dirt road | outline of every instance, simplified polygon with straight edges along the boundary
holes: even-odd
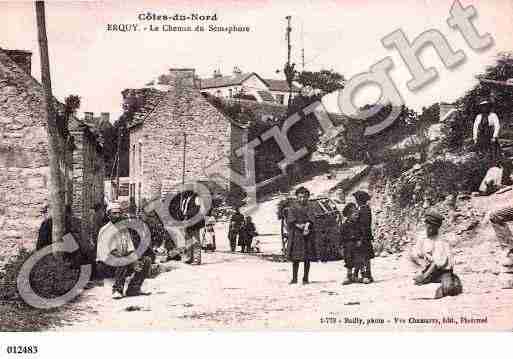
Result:
[[[261,236],[263,255],[229,253],[224,224],[218,224],[216,230],[218,241],[218,252],[203,254],[204,265],[194,266],[178,263],[177,268],[145,283],[144,290],[151,291],[151,296],[111,300],[111,283],[86,291],[77,303],[73,303],[73,324],[55,329],[68,331],[87,330],[118,330],[221,329],[225,330],[278,329],[361,330],[429,330],[433,329],[452,330],[513,330],[513,290],[501,290],[496,267],[499,253],[488,225],[484,226],[481,235],[473,242],[456,249],[456,271],[461,277],[464,288],[463,295],[436,300],[428,299],[433,295],[436,285],[417,287],[412,284],[412,275],[403,254],[374,259],[373,272],[376,282],[370,285],[356,284],[341,286],[345,272],[343,262],[313,263],[311,271],[311,285],[290,285],[290,263],[271,261],[269,254],[280,252],[281,246],[279,236]],[[274,204],[270,202],[253,215],[259,232],[277,232]],[[490,209],[513,201],[513,194],[506,194],[499,198],[477,199]]]

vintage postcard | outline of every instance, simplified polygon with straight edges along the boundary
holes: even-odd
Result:
[[[44,1],[0,2],[0,331],[226,331],[312,330],[317,331],[513,331],[513,36],[513,0],[347,0],[141,1]],[[8,354],[34,354],[38,347],[13,345],[1,349]]]

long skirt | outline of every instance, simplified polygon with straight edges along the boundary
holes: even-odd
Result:
[[[289,238],[287,244],[287,256],[290,261],[316,261],[318,260],[315,242],[312,234],[305,236],[298,231],[294,230],[295,231],[289,232]]]

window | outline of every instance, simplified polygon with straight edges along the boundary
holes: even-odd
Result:
[[[233,96],[233,89],[230,88],[229,91],[229,98],[232,98]]]
[[[276,96],[277,102],[281,104],[284,104],[284,95],[280,94],[279,94],[277,95]]]

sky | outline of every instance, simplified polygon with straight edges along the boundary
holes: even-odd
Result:
[[[195,1],[141,1],[112,1],[46,2],[47,29],[53,92],[61,100],[69,94],[77,94],[82,97],[81,112],[110,112],[114,120],[121,114],[121,91],[127,88],[138,88],[172,68],[182,67],[193,68],[200,77],[211,77],[214,70],[220,67],[222,74],[230,74],[235,65],[245,72],[255,72],[266,78],[284,78],[283,73],[276,73],[286,62],[285,16],[290,15],[292,23],[292,59],[301,70],[301,48],[305,53],[305,70],[334,69],[349,79],[356,74],[368,71],[371,66],[389,55],[395,63],[390,73],[407,106],[418,110],[435,102],[441,101],[452,102],[477,83],[474,76],[492,63],[498,52],[513,51],[513,0],[460,0],[463,6],[474,5],[479,16],[472,20],[480,34],[490,33],[494,40],[494,45],[486,51],[476,52],[469,48],[460,33],[450,28],[446,23],[452,3],[447,0],[320,0],[316,1],[296,0],[257,0],[247,1],[223,0]],[[432,48],[423,49],[420,56],[426,67],[434,66],[440,75],[438,80],[414,93],[407,90],[406,83],[412,77],[397,51],[384,48],[380,39],[400,28],[411,41],[424,31],[435,29],[444,34],[454,50],[464,50],[467,60],[455,69],[447,70]],[[40,80],[40,62],[34,6],[32,2],[0,2],[0,47],[7,49],[25,49],[33,52],[32,76]],[[185,25],[179,22],[141,21],[138,16],[145,13],[164,14],[194,14],[217,15],[217,22],[185,21],[186,25],[249,26],[251,31],[238,33],[214,32],[107,32],[107,24],[138,24],[141,28],[161,24]],[[378,87],[366,87],[356,98],[357,105],[374,102],[379,96]]]

